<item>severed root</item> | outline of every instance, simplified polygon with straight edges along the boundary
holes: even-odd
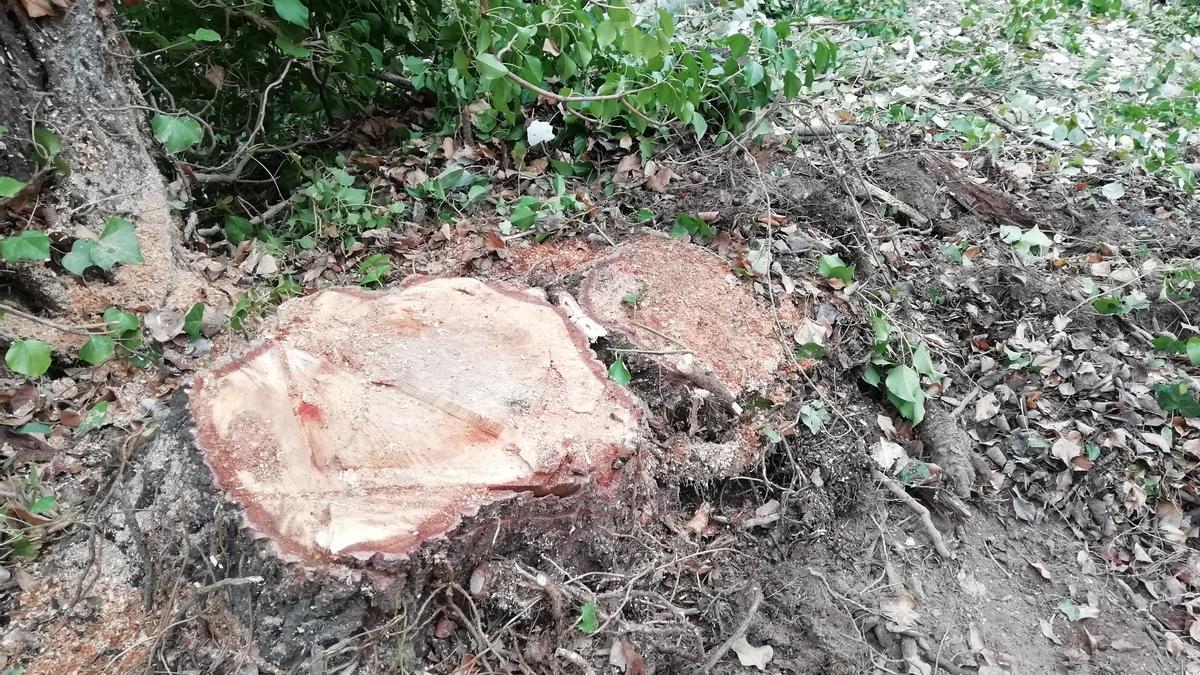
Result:
[[[930,405],[920,433],[921,441],[929,448],[932,460],[943,468],[949,479],[949,487],[957,497],[967,500],[977,478],[976,471],[970,460],[973,446],[973,442],[957,423],[956,416],[948,414],[938,404]]]
[[[874,475],[892,494],[902,501],[918,514],[923,525],[937,552],[942,558],[949,559],[953,557],[947,546],[941,534],[933,524],[929,510],[904,490],[903,486],[880,471],[875,469]]]
[[[556,649],[555,655],[578,667],[583,671],[584,675],[595,675],[595,671],[583,656],[577,652],[561,647]]]
[[[701,672],[710,674],[716,666],[738,640],[743,638],[757,614],[764,597],[761,587],[755,582],[751,587],[751,602],[744,618],[728,639],[715,649],[706,660]]]

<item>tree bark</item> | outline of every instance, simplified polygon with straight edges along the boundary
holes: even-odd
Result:
[[[27,180],[37,167],[30,140],[34,126],[48,128],[61,139],[60,155],[70,167],[70,173],[48,172],[31,218],[9,226],[42,228],[56,240],[69,242],[85,231],[99,235],[107,218],[117,216],[134,221],[144,264],[120,266],[105,277],[85,281],[40,263],[21,263],[6,282],[10,292],[28,310],[67,322],[86,323],[108,307],[168,306],[182,309],[201,299],[220,305],[229,301],[218,292],[202,298],[204,285],[188,268],[181,245],[181,223],[170,205],[170,190],[153,157],[145,130],[146,113],[139,92],[130,77],[126,50],[118,43],[112,21],[106,17],[112,8],[95,0],[78,0],[59,17],[26,18],[19,3],[6,3],[0,14],[0,122],[9,127],[7,157],[0,161],[0,172]],[[13,316],[0,323],[0,338],[39,337],[59,346],[76,341],[70,336]]]

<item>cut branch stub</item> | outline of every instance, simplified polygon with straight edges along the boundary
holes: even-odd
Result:
[[[631,451],[641,436],[641,408],[619,387],[611,383],[582,338],[557,310],[534,296],[468,279],[429,279],[392,291],[331,290],[284,304],[274,335],[240,358],[198,377],[190,399],[198,443],[219,485],[243,510],[248,527],[271,542],[285,559],[312,563],[348,556],[360,559],[406,557],[426,541],[446,534],[485,505],[528,491],[536,495],[565,495],[585,486],[612,487],[618,474],[613,462]]]

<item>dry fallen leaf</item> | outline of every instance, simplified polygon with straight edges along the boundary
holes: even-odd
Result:
[[[735,652],[741,665],[754,667],[760,670],[765,670],[767,665],[773,657],[774,649],[769,645],[765,645],[760,647],[756,647],[750,644],[743,635],[731,645],[731,649]]]
[[[66,10],[70,8],[71,4],[71,0],[21,0],[25,12],[29,18],[36,18],[44,16],[52,16],[58,13],[56,9]]]
[[[641,163],[638,154],[631,154],[624,157],[618,164],[615,170],[615,174],[619,176],[625,173],[637,171],[641,169]]]
[[[655,192],[661,193],[665,191],[673,175],[670,169],[665,166],[658,165],[654,172],[650,175],[645,184],[647,188]],[[650,168],[648,164],[647,171]]]
[[[645,675],[645,666],[643,658],[632,645],[622,640],[617,640],[611,645],[609,656],[609,664],[619,669],[626,675]]]
[[[700,533],[708,526],[711,509],[711,504],[705,500],[696,510],[692,518],[684,524],[684,528],[695,533]]]
[[[974,420],[978,422],[987,420],[995,416],[999,411],[999,401],[995,394],[989,393],[979,399],[976,404]]]
[[[903,460],[907,460],[907,455],[903,447],[896,443],[888,440],[880,439],[876,444],[872,450],[871,455],[876,464],[885,472],[892,472],[894,468]]]
[[[1049,639],[1057,645],[1063,645],[1063,641],[1055,633],[1052,624],[1048,621],[1044,619],[1039,619],[1040,628],[1043,635]]]

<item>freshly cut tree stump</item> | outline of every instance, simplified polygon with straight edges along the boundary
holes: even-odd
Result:
[[[156,434],[102,488],[95,529],[57,547],[48,585],[58,606],[131,617],[136,633],[113,636],[88,620],[73,621],[41,655],[47,672],[115,672],[115,663],[153,663],[174,672],[246,672],[230,664],[246,657],[273,673],[307,664],[303,673],[361,660],[417,662],[429,648],[427,634],[395,638],[396,621],[465,601],[461,588],[488,593],[487,561],[508,558],[536,565],[543,554],[586,563],[611,557],[612,537],[595,534],[629,529],[643,476],[635,452],[648,434],[641,403],[612,381],[566,316],[537,295],[467,279],[428,279],[379,293],[341,288],[286,302],[273,325],[247,352],[198,376],[187,401],[181,391]]]
[[[287,560],[313,565],[348,556],[359,560],[405,558],[427,541],[444,535],[484,506],[526,491],[536,496],[571,494],[583,484],[609,485],[615,478],[614,462],[632,451],[640,435],[640,407],[618,386],[610,382],[578,332],[553,307],[531,294],[491,287],[473,279],[429,279],[386,293],[334,289],[286,305],[274,334],[244,356],[197,378],[190,400],[197,442],[221,489],[244,510],[246,526],[267,541]]]

